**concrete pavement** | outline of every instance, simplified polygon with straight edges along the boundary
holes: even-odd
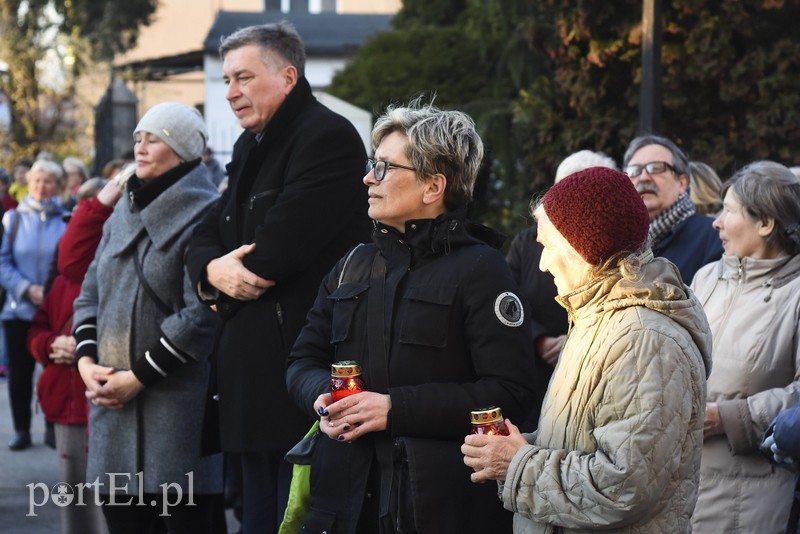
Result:
[[[60,508],[50,500],[44,505],[33,509],[34,516],[26,516],[30,513],[29,501],[30,489],[27,484],[43,483],[50,489],[59,481],[58,460],[56,451],[43,444],[45,424],[41,411],[33,414],[32,433],[33,446],[23,451],[13,452],[6,446],[14,434],[8,397],[7,379],[3,377],[0,381],[0,532],[11,534],[48,534],[61,532],[59,512]],[[43,490],[35,490],[35,502],[44,502]]]
[[[0,534],[55,534],[61,532],[60,517],[60,508],[50,499],[46,500],[46,504],[32,507],[30,495],[33,490],[33,503],[45,502],[43,486],[27,486],[40,483],[51,489],[59,481],[58,458],[55,450],[48,447],[43,443],[45,427],[42,411],[33,414],[32,433],[33,446],[23,451],[12,452],[7,445],[14,435],[14,431],[8,397],[7,377],[0,377]],[[229,532],[237,532],[239,528],[238,522],[230,509],[225,512]],[[37,377],[41,368],[37,364]]]

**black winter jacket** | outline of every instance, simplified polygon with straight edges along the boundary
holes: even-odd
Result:
[[[306,413],[313,414],[313,402],[329,388],[331,362],[347,359],[360,361],[368,389],[391,395],[390,428],[346,444],[320,436],[311,469],[312,509],[305,531],[354,532],[363,507],[392,512],[390,532],[412,522],[419,533],[474,532],[489,526],[499,532],[510,529],[511,514],[501,509],[494,485],[472,484],[459,447],[469,430],[469,411],[497,404],[511,420],[520,420],[528,411],[534,388],[533,343],[529,336],[528,313],[518,296],[519,292],[501,253],[486,242],[498,245],[492,230],[465,222],[461,214],[446,214],[435,220],[408,221],[405,235],[377,223],[372,243],[353,257],[340,287],[338,283],[343,261],[325,278],[307,324],[290,354],[287,381],[291,397]],[[380,389],[379,364],[368,349],[368,323],[372,314],[383,313],[385,329],[383,334],[388,356],[388,388]],[[368,309],[372,263],[376,252],[388,261],[382,310]],[[370,503],[366,493],[380,496],[380,503]]]

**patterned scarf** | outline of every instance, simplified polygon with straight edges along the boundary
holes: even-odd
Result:
[[[696,213],[696,209],[690,198],[688,191],[681,194],[673,205],[666,209],[652,220],[649,229],[649,237],[653,247],[666,237],[672,230],[676,226]]]

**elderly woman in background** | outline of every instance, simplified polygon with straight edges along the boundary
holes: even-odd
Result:
[[[100,479],[101,502],[110,532],[146,532],[160,514],[170,532],[211,532],[215,497],[222,489],[222,465],[219,456],[201,458],[201,430],[209,368],[208,362],[216,326],[216,315],[198,300],[184,271],[183,258],[191,228],[218,196],[200,160],[208,134],[198,111],[178,103],[163,103],[150,108],[134,130],[134,148],[137,170],[127,183],[124,202],[119,202],[103,229],[102,239],[74,305],[73,332],[77,344],[75,357],[91,403],[87,480]],[[151,506],[114,506],[112,502],[138,501],[140,492]],[[118,480],[114,491],[109,474],[126,474],[124,490]]]
[[[78,193],[80,186],[89,179],[89,173],[86,166],[80,159],[73,157],[67,157],[61,162],[65,173],[65,183],[61,194],[61,198],[66,210],[71,212],[78,202]]]
[[[6,297],[0,316],[5,331],[8,360],[8,387],[15,434],[9,445],[10,449],[16,451],[25,449],[31,445],[30,429],[33,386],[33,375],[36,363],[27,347],[27,335],[34,313],[44,298],[44,286],[57,244],[66,227],[66,223],[61,219],[64,212],[58,194],[63,176],[63,171],[60,165],[51,161],[39,160],[33,164],[26,176],[28,193],[16,208],[4,214],[3,219],[4,234],[0,251],[0,282],[6,290]]]
[[[693,520],[693,532],[698,533],[719,533],[783,532],[790,512],[795,479],[791,472],[774,468],[757,453],[761,437],[780,411],[800,401],[800,208],[800,181],[785,166],[769,161],[750,163],[723,185],[724,208],[713,224],[719,232],[725,252],[722,259],[701,269],[692,283],[692,288],[703,305],[713,333],[713,370],[709,379],[699,497]]]
[[[288,361],[287,386],[298,407],[321,418],[319,437],[311,466],[311,510],[304,526],[308,532],[373,533],[411,532],[445,534],[509,528],[511,517],[498,505],[492,487],[472,485],[458,450],[472,410],[496,404],[513,417],[523,416],[533,397],[533,345],[519,291],[499,250],[496,232],[466,221],[465,215],[484,150],[472,120],[464,113],[414,105],[389,109],[376,123],[373,131],[374,159],[368,160],[364,183],[369,189],[369,216],[376,222],[372,243],[356,249],[348,260],[344,258],[326,278]],[[368,390],[334,402],[329,389],[332,362],[351,359],[359,360]]]
[[[647,245],[649,214],[628,176],[612,169],[592,168],[573,174],[554,185],[533,212],[538,224],[538,238],[544,247],[539,267],[553,274],[561,304],[568,310],[572,326],[545,398],[538,429],[534,434],[522,435],[512,423],[510,436],[468,435],[462,448],[465,463],[474,469],[473,481],[500,480],[504,507],[515,512],[514,533],[587,532],[597,530],[618,533],[688,533],[696,496],[710,336],[701,306],[684,285],[676,266],[664,258],[655,258]]]

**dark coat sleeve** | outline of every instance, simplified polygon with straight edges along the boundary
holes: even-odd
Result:
[[[219,224],[220,212],[229,200],[232,188],[229,186],[220,198],[215,201],[211,208],[192,231],[192,238],[186,252],[185,259],[186,268],[193,288],[197,289],[201,284],[205,283],[205,270],[208,263],[213,260],[224,255],[228,252],[223,246],[219,230]]]
[[[313,268],[322,251],[351,227],[355,218],[362,217],[366,209],[366,188],[362,181],[366,154],[363,144],[351,124],[341,117],[330,116],[326,127],[309,123],[297,130],[303,132],[302,141],[294,148],[287,164],[282,191],[255,233],[256,249],[244,259],[244,266],[261,277],[279,282],[299,273]]]
[[[297,340],[287,361],[286,381],[290,397],[298,408],[313,417],[320,417],[313,411],[313,404],[318,396],[329,391],[330,383],[330,366],[333,361],[333,348],[330,342],[333,310],[333,302],[329,297],[334,288],[335,290],[344,260],[340,261],[328,275],[320,286],[315,302],[308,314],[307,321]]]

